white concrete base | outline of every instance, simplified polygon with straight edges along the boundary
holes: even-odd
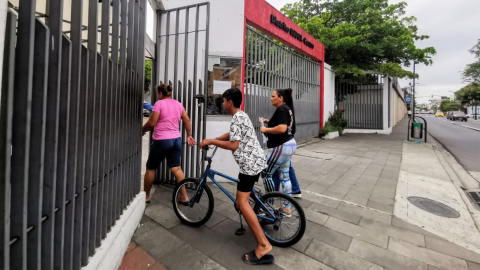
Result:
[[[124,255],[133,235],[139,224],[145,209],[145,192],[141,191],[128,206],[102,242],[101,246],[96,249],[94,256],[89,258],[88,266],[82,267],[83,270],[114,270],[118,269],[122,261]]]
[[[457,188],[435,153],[430,144],[418,144],[404,143],[402,160],[395,199],[394,215],[401,219],[418,226],[449,241],[471,250],[480,254],[480,234],[470,213],[468,206]],[[422,210],[410,203],[407,198],[411,196],[423,197],[437,201],[449,206],[460,213],[460,218],[447,218],[438,216]]]
[[[387,135],[391,134],[392,130],[392,128],[387,128],[389,129],[380,130],[362,129],[344,129],[343,133],[352,133],[369,134],[382,134]]]
[[[340,136],[339,132],[337,131],[333,132],[330,132],[322,138],[327,139],[333,139]]]

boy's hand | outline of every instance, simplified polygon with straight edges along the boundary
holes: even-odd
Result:
[[[265,133],[267,132],[267,128],[265,127],[261,127],[260,130],[260,132]]]
[[[201,148],[206,145],[208,146],[212,144],[212,140],[210,139],[206,139],[202,141],[199,146]]]

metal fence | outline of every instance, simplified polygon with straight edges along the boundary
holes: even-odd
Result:
[[[79,269],[84,266],[121,214],[140,189],[142,95],[144,71],[145,0],[131,0],[101,1],[95,0],[71,1],[71,10],[65,9],[63,0],[49,1],[46,14],[36,12],[36,0],[20,0],[18,6],[8,11],[4,54],[0,125],[0,230],[1,234],[0,263],[2,269]],[[82,21],[83,14],[88,14],[88,22]],[[66,13],[71,16],[71,21],[65,20]]]
[[[165,82],[173,86],[173,98],[181,102],[191,120],[192,128],[192,135],[198,143],[205,138],[206,115],[205,102],[206,98],[208,54],[209,36],[209,19],[210,3],[202,3],[164,11],[159,11],[157,15],[157,38],[156,45],[157,61],[155,69],[152,73],[154,74],[153,82]],[[201,152],[197,147],[187,147],[187,134],[181,121],[182,141],[182,160],[181,167],[187,177],[197,177],[205,164],[200,158]],[[175,184],[175,179],[168,166],[167,162],[162,162],[156,173],[156,180],[165,183]],[[152,93],[152,105],[156,100],[156,95]]]
[[[376,74],[368,74],[365,76],[358,76],[348,75],[342,78],[338,77],[335,78],[335,101],[338,109],[345,109],[344,117],[348,122],[347,129],[383,129],[383,76]]]
[[[320,111],[320,83],[321,64],[311,60],[274,40],[255,29],[247,25],[246,33],[245,47],[245,112],[249,115],[252,122],[254,124],[257,136],[263,147],[267,147],[262,141],[258,120],[259,117],[270,118],[273,114],[276,108],[271,105],[270,98],[271,94],[275,89],[292,88],[293,91],[296,127],[295,139],[317,136],[319,131]]]

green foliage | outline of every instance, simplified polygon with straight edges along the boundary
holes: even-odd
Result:
[[[442,101],[439,107],[439,110],[443,112],[454,111],[460,110],[462,106],[461,105],[461,104],[454,101],[453,101],[446,99],[447,100],[442,100]]]
[[[473,103],[477,104],[480,100],[480,83],[477,83],[473,82],[457,91],[455,94],[456,100],[457,100],[462,104],[468,104],[466,105]],[[472,101],[475,100],[475,102]]]
[[[339,109],[341,110],[335,110],[333,114],[330,114],[330,116],[328,120],[325,124],[323,128],[319,131],[319,137],[322,137],[328,134],[329,132],[333,132],[338,131],[341,136],[343,132],[348,123],[348,121],[342,117],[345,111],[344,109]]]
[[[402,66],[408,67],[414,61],[428,65],[432,64],[431,57],[437,52],[432,46],[422,49],[415,47],[415,41],[430,38],[426,36],[417,34],[419,28],[415,25],[416,17],[404,17],[407,4],[403,2],[396,4],[388,4],[388,0],[301,0],[296,3],[287,5],[281,9],[283,13],[318,40],[324,44],[326,52],[325,61],[333,67],[337,75],[351,74],[357,75],[365,75],[365,71],[372,71],[400,78],[417,78],[418,75],[402,68]]]
[[[147,92],[150,90],[151,86],[151,82],[152,66],[152,61],[145,61],[145,70],[144,87],[144,91]]]
[[[476,45],[475,45],[468,51],[472,54],[473,54],[477,61],[473,63],[467,65],[462,73],[462,77],[464,82],[471,82],[480,83],[480,39],[479,39]]]

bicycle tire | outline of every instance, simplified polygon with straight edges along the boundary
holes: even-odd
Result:
[[[202,187],[206,193],[201,196],[203,196],[206,194],[209,200],[207,212],[206,216],[199,220],[195,222],[190,221],[184,218],[184,216],[180,213],[179,208],[178,210],[179,205],[177,201],[177,194],[181,187],[191,184],[196,188],[197,188],[198,179],[194,178],[187,178],[178,183],[175,188],[173,192],[172,199],[173,208],[175,213],[182,223],[189,226],[196,227],[200,226],[206,223],[211,217],[213,213],[214,205],[214,199],[213,194],[210,188],[203,182]]]
[[[279,197],[286,200],[290,203],[297,209],[300,219],[301,224],[299,229],[297,233],[293,238],[286,241],[278,241],[270,236],[264,231],[265,235],[271,244],[275,246],[282,247],[289,247],[295,244],[300,241],[304,234],[306,229],[306,220],[304,211],[300,204],[292,197],[284,193],[278,192],[271,192],[264,194],[261,198],[262,201],[265,201],[274,197]],[[261,204],[257,202],[255,205],[254,211],[257,215],[261,207]],[[264,229],[262,225],[262,231]]]

